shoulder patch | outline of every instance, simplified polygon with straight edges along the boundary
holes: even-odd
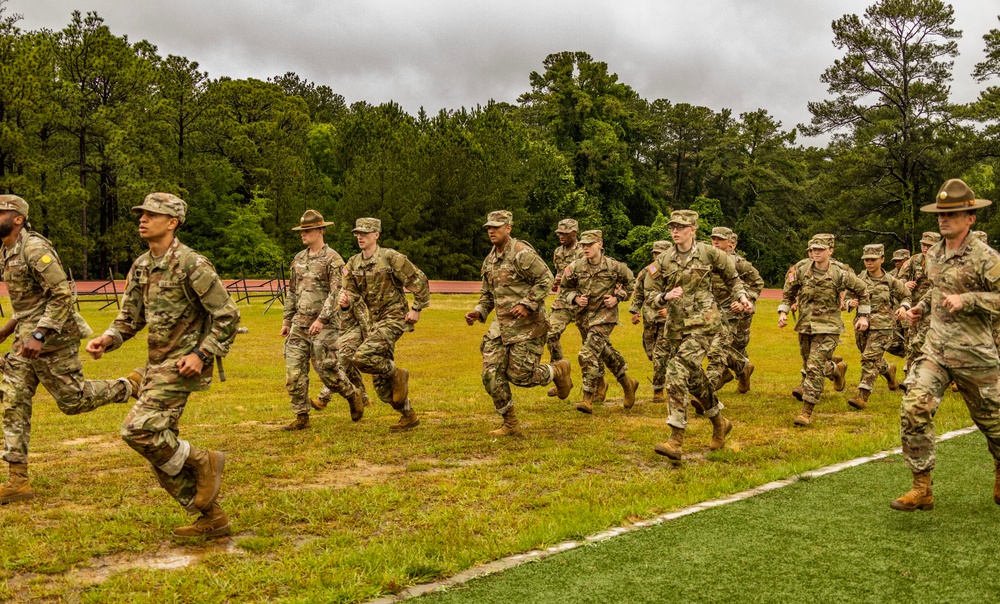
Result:
[[[648,267],[647,266],[649,274],[654,275],[658,272],[658,268],[656,267],[655,263],[651,263]]]
[[[996,282],[1000,277],[1000,263],[996,263],[987,271],[985,275],[987,279],[991,282]]]
[[[348,266],[345,264],[341,269],[342,275],[346,276],[348,274],[349,270],[348,271]]]
[[[570,276],[571,272],[571,266],[568,265],[564,270],[564,275],[566,276]]]
[[[790,283],[794,283],[796,276],[796,269],[794,265],[789,268],[786,276],[786,280]]]

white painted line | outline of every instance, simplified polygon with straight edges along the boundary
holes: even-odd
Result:
[[[588,544],[602,541],[644,528],[657,525],[708,509],[740,501],[794,484],[803,478],[813,478],[827,475],[901,453],[901,447],[835,464],[769,483],[718,499],[703,502],[649,519],[606,530],[587,537],[580,541],[569,541],[546,548],[513,555],[460,572],[448,578],[407,588],[396,594],[372,600],[366,604],[393,604],[415,597],[461,584],[475,578],[511,569],[526,562],[541,559]],[[942,434],[936,441],[940,442],[977,431],[975,425]]]

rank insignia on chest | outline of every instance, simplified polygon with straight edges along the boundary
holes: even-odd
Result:
[[[787,281],[791,283],[795,281],[796,276],[795,272],[795,268],[793,265],[789,270],[787,274]]]
[[[654,264],[650,264],[648,267],[648,271],[650,275],[655,275],[658,271],[657,267],[656,267],[654,262]]]

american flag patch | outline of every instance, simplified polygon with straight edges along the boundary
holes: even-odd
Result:
[[[787,274],[787,280],[791,283],[795,281],[795,268],[793,265],[789,270]]]
[[[346,265],[341,268],[342,275],[346,276],[348,273],[348,269]]]
[[[568,277],[571,273],[570,267],[568,266],[567,266],[564,271],[564,275]]]
[[[655,275],[655,273],[659,271],[655,265],[656,264],[651,264],[648,266],[648,270],[651,275]]]

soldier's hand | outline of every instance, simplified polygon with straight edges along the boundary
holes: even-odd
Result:
[[[869,326],[869,322],[867,317],[859,317],[855,322],[854,326],[857,331],[864,331],[868,330]]]
[[[530,311],[525,305],[521,304],[517,304],[512,308],[511,313],[515,317],[519,319],[524,318],[530,315]]]
[[[612,295],[607,295],[603,301],[604,305],[608,308],[614,308],[619,302],[619,298]]]
[[[659,309],[657,312],[657,316],[662,318],[666,318],[668,314],[667,309],[663,308],[664,309]]]
[[[89,353],[93,359],[100,359],[105,351],[113,342],[112,338],[106,335],[102,335],[89,341],[85,349]]]
[[[952,294],[944,297],[941,301],[941,306],[952,313],[960,311],[964,307],[964,303],[961,298],[960,294]]]
[[[640,323],[641,317],[640,313],[631,313],[631,324],[636,325]]]
[[[915,288],[917,284],[916,281],[908,281],[904,283],[906,284],[905,285],[908,289],[908,290],[912,292]]]
[[[683,291],[682,287],[678,286],[669,291],[662,294],[662,300],[667,301],[674,300],[679,298],[683,295]]]
[[[38,359],[42,346],[42,342],[33,338],[30,338],[21,344],[19,355],[27,359]]]
[[[790,309],[792,313],[796,313],[798,310],[798,302],[796,301],[791,305]]]
[[[310,326],[308,330],[308,335],[314,336],[320,333],[324,329],[325,325],[324,323],[316,319]]]
[[[740,301],[733,301],[730,306],[730,310],[733,312],[740,312],[744,310],[744,306],[743,305]]]
[[[474,324],[479,320],[481,316],[478,310],[472,310],[474,311],[467,312],[464,316],[467,323],[470,326]]]
[[[752,313],[754,310],[754,304],[747,297],[741,298],[743,304],[743,308],[744,312],[748,313]]]
[[[198,356],[192,352],[181,358],[177,363],[178,370],[181,376],[189,378],[200,375],[204,368],[204,364]]]
[[[420,311],[410,309],[405,315],[404,320],[407,323],[413,324],[417,323],[420,317]]]
[[[786,327],[787,323],[787,313],[783,312],[779,312],[778,321],[778,328],[782,328]]]
[[[284,338],[288,337],[288,336],[290,332],[290,327],[285,325],[283,325],[280,332],[280,336]]]
[[[560,274],[554,278],[553,285],[553,289],[558,289],[561,283],[562,275]]]
[[[894,316],[897,321],[906,320],[907,308],[901,307],[895,311]]]
[[[342,291],[339,296],[338,303],[341,308],[346,309],[350,307],[350,300],[348,295],[346,291]]]
[[[847,302],[847,307],[853,309],[857,307],[858,305],[858,300],[856,299],[851,299],[851,300]]]
[[[574,298],[574,301],[578,306],[585,307],[588,305],[589,301],[588,297],[583,295],[579,295]]]

